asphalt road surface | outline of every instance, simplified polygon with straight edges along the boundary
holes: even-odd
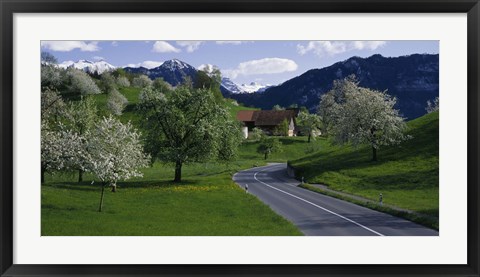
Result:
[[[233,176],[233,180],[243,188],[248,184],[248,192],[256,196],[276,212],[296,225],[305,235],[318,236],[438,236],[438,232],[406,220],[360,206],[338,199],[297,187],[300,182],[287,176],[286,163],[254,168],[238,172]]]

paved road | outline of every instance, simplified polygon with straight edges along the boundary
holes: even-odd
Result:
[[[320,236],[438,236],[438,232],[406,220],[366,208],[344,201],[297,187],[298,181],[288,176],[286,172],[286,164],[273,164],[267,166],[254,168],[239,172],[233,176],[233,180],[243,188],[248,184],[248,191],[268,205],[276,212],[295,224],[305,235]]]

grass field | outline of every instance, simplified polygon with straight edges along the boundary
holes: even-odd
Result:
[[[303,138],[282,138],[285,143],[284,151],[273,155],[265,161],[262,154],[256,152],[257,142],[248,141],[241,145],[239,160],[226,165],[210,163],[185,165],[183,171],[183,184],[173,184],[174,166],[156,163],[152,168],[143,169],[144,177],[118,183],[117,193],[106,192],[103,212],[97,212],[99,203],[101,187],[97,184],[91,184],[93,176],[85,174],[83,183],[76,183],[76,173],[46,175],[46,182],[42,187],[42,236],[62,236],[81,235],[85,236],[114,235],[182,235],[234,235],[279,236],[302,235],[295,226],[275,213],[255,197],[246,193],[232,181],[232,175],[237,171],[273,161],[286,162],[288,157],[301,157],[304,153],[303,148],[307,146]],[[135,100],[139,93],[138,89],[120,90],[130,101],[130,105],[121,117],[122,121],[134,120],[141,117],[134,109]],[[98,95],[96,99],[100,109],[104,108],[106,99],[105,95]],[[235,111],[243,108],[234,105],[229,102],[227,106]]]
[[[85,174],[83,183],[77,183],[75,174],[58,174],[46,176],[46,183],[42,187],[42,235],[87,235],[91,236],[104,235],[234,235],[279,236],[302,235],[296,227],[278,215],[252,195],[246,193],[232,181],[232,175],[239,170],[249,168],[255,165],[264,165],[263,155],[256,153],[256,142],[248,142],[241,147],[241,155],[236,162],[226,165],[209,163],[186,165],[183,171],[184,182],[177,184],[172,183],[174,168],[157,162],[152,168],[143,169],[144,177],[130,180],[126,182],[120,182],[116,193],[106,192],[103,213],[97,213],[101,189],[98,184],[91,185],[92,176]],[[288,155],[300,156],[298,148],[304,145],[299,138],[294,138],[295,142],[285,146],[285,152],[273,155],[268,161],[285,161]]]
[[[111,235],[116,236],[147,236],[164,235],[189,236],[226,235],[230,236],[243,235],[269,236],[282,235],[301,235],[297,228],[277,214],[253,196],[246,193],[231,181],[231,170],[222,165],[202,164],[187,166],[185,170],[185,181],[181,184],[170,183],[172,173],[170,169],[157,163],[153,168],[145,169],[145,178],[119,183],[117,193],[106,192],[103,212],[97,213],[101,188],[97,184],[90,185],[90,177],[86,176],[87,181],[80,184],[73,181],[73,176],[53,176],[42,188],[42,235],[47,236],[57,235],[66,236],[78,235],[89,236]]]
[[[397,146],[384,147],[379,149],[377,162],[371,162],[371,148],[367,146],[356,148],[349,146],[335,146],[325,139],[320,144],[319,151],[299,159],[291,161],[291,165],[297,170],[299,176],[304,176],[307,182],[325,184],[331,189],[364,197],[376,202],[381,192],[383,196],[383,203],[395,206],[431,216],[438,217],[439,213],[439,145],[438,136],[439,124],[438,111],[408,122],[409,133],[413,138]]]
[[[381,148],[378,153],[378,162],[371,162],[371,149],[367,147],[336,146],[323,137],[307,144],[305,137],[280,138],[284,151],[270,155],[265,161],[262,154],[256,152],[258,142],[247,140],[241,145],[239,159],[227,165],[211,163],[185,165],[183,171],[183,184],[173,184],[174,167],[156,162],[152,168],[143,169],[144,177],[118,183],[117,193],[106,192],[103,212],[97,213],[101,188],[97,183],[91,184],[92,176],[85,174],[83,183],[77,183],[75,174],[46,174],[46,182],[42,187],[42,236],[86,235],[90,236],[137,235],[239,235],[278,236],[301,235],[297,228],[274,212],[256,198],[246,193],[232,181],[232,175],[239,170],[264,165],[268,162],[290,162],[309,183],[324,183],[332,189],[357,195],[377,201],[379,192],[384,195],[384,203],[438,217],[438,113],[434,113],[407,123],[413,138],[399,146]],[[137,127],[142,117],[136,110],[140,90],[136,88],[125,88],[120,90],[130,102],[120,119],[124,122],[131,121]],[[106,95],[94,95],[100,111],[106,108]],[[227,99],[227,105],[233,117],[238,110],[250,108],[237,106]]]

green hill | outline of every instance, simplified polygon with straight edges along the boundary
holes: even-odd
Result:
[[[408,122],[408,134],[413,137],[409,140],[404,142],[400,145],[384,147],[379,149],[377,162],[371,162],[371,148],[366,146],[355,148],[351,146],[335,146],[325,139],[323,148],[313,154],[290,162],[297,172],[297,177],[304,176],[306,181],[310,183],[324,184],[333,190],[355,195],[370,199],[374,202],[378,201],[379,193],[383,193],[383,203],[435,217],[439,215],[439,113],[435,112]]]

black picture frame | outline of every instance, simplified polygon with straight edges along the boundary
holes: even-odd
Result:
[[[68,1],[46,0],[0,0],[2,34],[0,42],[1,60],[0,124],[1,128],[0,159],[0,202],[1,208],[0,231],[0,276],[7,276],[191,276],[223,276],[227,275],[246,276],[408,276],[479,276],[479,188],[479,120],[480,116],[479,87],[479,51],[479,23],[480,5],[478,0],[370,0],[366,1],[352,0],[229,0],[132,0],[110,1],[78,0]],[[154,13],[158,12],[167,13],[177,12],[184,13],[260,13],[442,13],[467,13],[468,37],[468,179],[468,263],[464,265],[25,265],[13,264],[13,164],[14,158],[12,150],[15,142],[13,135],[13,13],[48,13]]]

